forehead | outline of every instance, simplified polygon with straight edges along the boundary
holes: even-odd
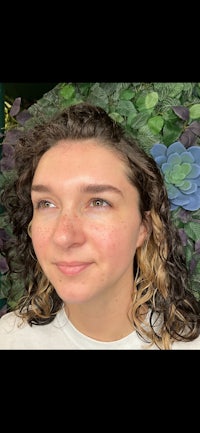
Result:
[[[59,195],[64,196],[71,191],[74,195],[78,191],[87,191],[91,190],[91,185],[100,192],[102,185],[106,185],[106,189],[112,190],[117,189],[121,192],[121,196],[126,197],[127,201],[138,201],[139,195],[137,188],[132,184],[128,175],[130,172],[123,159],[116,151],[93,140],[79,140],[75,141],[65,140],[57,142],[54,146],[44,153],[39,162],[34,175],[32,184],[34,188],[43,185],[44,187],[54,191]]]
[[[101,172],[112,171],[113,166],[118,170],[114,173],[116,175],[121,172],[125,174],[127,168],[122,156],[118,151],[109,147],[94,139],[88,140],[60,140],[43,154],[38,163],[35,174],[49,169],[56,170],[67,169],[67,173],[84,170],[100,173]]]

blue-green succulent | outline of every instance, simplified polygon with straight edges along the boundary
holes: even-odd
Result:
[[[180,141],[177,141],[168,146],[161,143],[156,143],[151,149],[150,153],[160,168],[160,169],[163,174],[171,206],[171,210],[181,207],[186,210],[195,211],[200,208],[200,146],[190,146],[187,150]]]

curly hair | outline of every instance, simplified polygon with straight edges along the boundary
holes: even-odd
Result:
[[[189,341],[194,339],[200,334],[200,305],[190,290],[189,279],[182,244],[177,231],[171,220],[170,205],[162,174],[154,161],[125,130],[122,126],[114,121],[103,108],[86,103],[79,103],[57,113],[52,119],[41,122],[25,132],[19,139],[15,149],[15,177],[4,189],[1,194],[1,201],[7,211],[14,235],[9,244],[7,254],[11,274],[18,272],[24,281],[25,293],[16,308],[19,314],[27,320],[29,324],[45,325],[53,320],[58,310],[62,308],[63,302],[59,297],[51,283],[44,274],[36,258],[28,231],[31,223],[33,212],[31,197],[31,187],[34,174],[41,156],[61,139],[80,140],[84,144],[84,140],[91,138],[102,146],[106,146],[118,155],[126,165],[128,179],[137,189],[139,193],[139,206],[142,219],[145,221],[147,210],[151,219],[151,229],[147,239],[142,246],[137,249],[133,265],[133,270],[136,290],[133,292],[132,305],[129,317],[139,336],[151,344],[155,344],[161,349],[170,349],[173,341],[178,340]],[[143,319],[142,312],[146,305],[150,311],[148,327]],[[13,246],[17,252],[17,264],[15,259],[14,269],[12,264]]]

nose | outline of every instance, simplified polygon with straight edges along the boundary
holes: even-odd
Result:
[[[60,246],[66,248],[70,248],[70,247],[82,245],[85,241],[85,234],[84,230],[83,223],[81,220],[81,218],[76,215],[71,215],[63,214],[65,215],[60,215],[58,219],[56,221],[54,229],[53,236],[54,243],[55,243]]]

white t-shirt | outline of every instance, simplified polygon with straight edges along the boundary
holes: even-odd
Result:
[[[16,316],[14,312],[7,313],[0,318],[0,350],[84,350],[143,350],[148,349],[148,345],[146,344],[140,339],[135,331],[120,340],[109,342],[104,342],[98,341],[83,334],[76,329],[69,320],[63,307],[57,314],[55,318],[50,324],[44,325],[35,325],[31,326],[26,323],[22,324],[21,319]],[[200,336],[196,340],[187,343],[183,342],[177,342],[173,344],[173,349],[180,350],[200,350]],[[159,350],[155,345],[150,349]]]

